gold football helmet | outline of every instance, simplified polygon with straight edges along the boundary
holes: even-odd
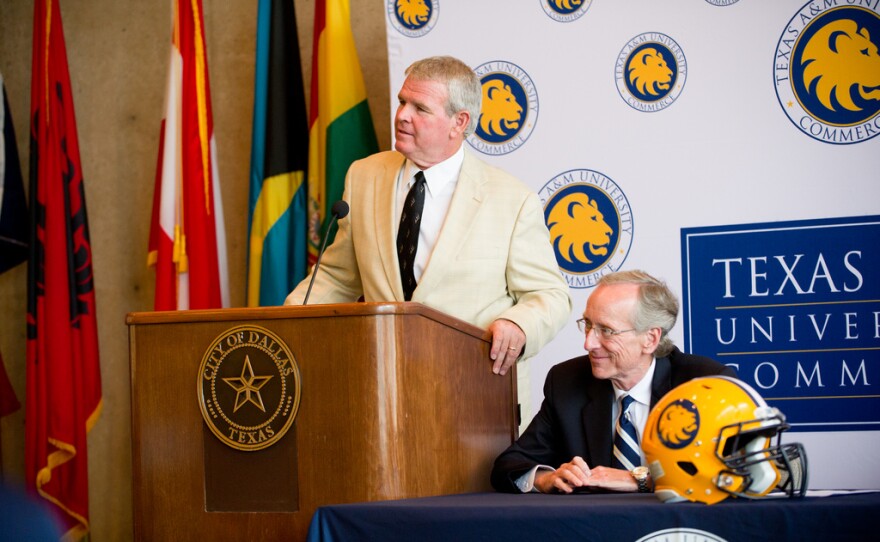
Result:
[[[803,497],[807,484],[807,458],[801,443],[781,444],[781,434],[789,428],[784,416],[777,408],[768,406],[761,396],[746,383],[724,376],[695,378],[675,388],[665,395],[650,412],[646,423],[642,445],[652,477],[657,497],[664,502],[690,501],[714,504],[731,496],[754,499],[767,496],[773,489],[785,492],[790,497]]]

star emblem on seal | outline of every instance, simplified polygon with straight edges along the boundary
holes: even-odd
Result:
[[[253,370],[249,357],[246,355],[241,375],[242,376],[223,378],[223,381],[233,388],[237,393],[233,412],[237,412],[245,403],[251,403],[264,412],[266,411],[259,390],[274,376],[255,376]]]

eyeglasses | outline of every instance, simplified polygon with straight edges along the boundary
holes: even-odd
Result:
[[[607,339],[627,332],[638,331],[637,329],[616,330],[600,325],[595,325],[591,322],[583,318],[576,321],[579,330],[587,336],[591,330],[595,332],[598,338]]]

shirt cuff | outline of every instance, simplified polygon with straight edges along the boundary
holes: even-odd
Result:
[[[538,471],[546,471],[553,472],[556,470],[551,467],[543,465],[536,465],[516,480],[515,484],[522,493],[540,493],[540,491],[534,484],[535,476]]]

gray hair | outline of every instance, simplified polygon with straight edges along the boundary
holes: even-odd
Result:
[[[679,303],[677,298],[664,282],[640,270],[630,270],[611,273],[600,278],[597,285],[625,284],[635,284],[639,286],[639,293],[634,313],[632,317],[632,325],[637,329],[642,331],[657,327],[661,329],[661,338],[655,353],[655,357],[665,357],[673,350],[674,345],[668,334],[675,324],[679,310]]]
[[[465,138],[474,132],[480,115],[482,100],[482,86],[479,79],[471,68],[461,61],[451,56],[435,56],[416,61],[407,68],[405,73],[408,78],[420,81],[436,81],[444,84],[447,90],[446,113],[450,117],[461,111],[467,111],[470,115],[470,121],[464,133]]]

